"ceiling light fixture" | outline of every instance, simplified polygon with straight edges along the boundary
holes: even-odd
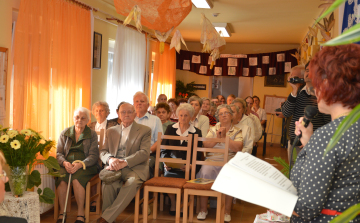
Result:
[[[215,28],[222,38],[223,37],[230,37],[230,33],[231,33],[227,24],[228,23],[212,23]]]
[[[196,8],[205,8],[209,9],[213,8],[213,5],[212,0],[191,0],[193,4],[194,4]]]

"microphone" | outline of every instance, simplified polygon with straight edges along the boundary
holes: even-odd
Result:
[[[315,106],[313,106],[307,105],[304,111],[304,115],[303,120],[301,124],[306,128],[314,117],[318,114],[318,108]],[[297,135],[294,141],[290,151],[291,151],[290,161],[289,170],[289,177],[290,179],[290,174],[292,166],[293,158],[293,152],[294,148],[298,143],[302,135],[300,132],[300,135]]]

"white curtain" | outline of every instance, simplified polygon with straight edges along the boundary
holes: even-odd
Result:
[[[113,71],[108,73],[107,84],[107,101],[110,107],[110,111],[115,111],[119,103],[123,101],[133,104],[133,95],[138,91],[144,91],[145,60],[146,58],[146,39],[144,34],[142,34],[135,30],[119,25],[117,29],[113,62]],[[116,113],[111,113],[109,118],[113,118],[117,117]]]

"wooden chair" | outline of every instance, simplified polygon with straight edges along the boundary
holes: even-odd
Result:
[[[193,167],[191,171],[191,179],[195,179],[196,170],[195,165],[204,165],[219,166],[223,166],[227,163],[228,159],[229,139],[229,135],[225,138],[201,138],[196,134],[194,138],[193,159],[192,161]],[[216,191],[211,190],[213,183],[206,184],[186,183],[183,187],[184,191],[183,218],[183,223],[185,223],[188,221],[187,217],[188,211],[188,204],[189,202],[189,222],[193,222],[194,210],[194,195],[201,196],[206,196],[217,197],[216,219],[216,223],[220,223],[224,222],[225,206],[225,195]],[[198,151],[207,152],[218,153],[222,153],[225,159],[221,162],[207,161],[196,160],[196,155]],[[198,141],[207,142],[212,142],[225,143],[225,149],[208,148],[204,148],[198,147]]]
[[[97,174],[87,183],[85,191],[85,222],[88,223],[90,219],[90,204],[92,201],[96,201],[96,210],[95,214],[99,215],[101,213],[100,210],[100,206],[101,200],[100,202],[101,195],[101,191],[100,193],[101,187],[101,181],[98,174]],[[57,194],[57,190],[55,187],[55,191],[54,212],[54,217],[55,221],[58,217],[59,213],[59,203]],[[93,186],[96,185],[96,189],[97,193],[90,197],[90,190],[92,186]],[[71,208],[71,199],[68,199],[67,210],[68,214],[70,212]],[[69,198],[73,197],[71,193],[72,189],[72,184],[70,187]]]
[[[89,220],[90,212],[90,205],[92,201],[96,201],[96,210],[95,214],[99,215],[101,212],[100,213],[101,203],[101,181],[99,177],[99,173],[89,180],[89,181],[86,186],[85,191],[85,222],[88,223],[90,219]],[[59,214],[59,205],[57,193],[57,189],[55,187],[55,191],[54,212],[54,219],[57,219]],[[102,130],[100,132],[96,132],[99,137],[99,152],[103,144],[104,138],[104,129],[100,129]],[[72,188],[72,184],[70,187],[69,197],[67,207],[67,212],[69,213],[71,209],[71,202],[72,198],[71,194]],[[95,184],[96,186],[96,192],[92,197],[91,194],[91,189]],[[102,161],[99,158],[100,162]]]
[[[183,185],[189,180],[190,170],[191,149],[192,141],[192,134],[190,134],[186,137],[163,135],[158,132],[158,141],[156,153],[155,173],[155,177],[149,180],[144,183],[144,190],[143,213],[143,222],[146,223],[148,222],[148,216],[147,212],[148,208],[149,192],[154,192],[154,198],[156,198],[153,203],[153,219],[157,219],[157,197],[158,193],[169,193],[176,194],[176,211],[175,222],[180,223],[180,206],[182,190]],[[185,171],[185,179],[164,177],[159,177],[159,162],[174,163],[186,164]],[[160,158],[160,153],[161,149],[186,151],[187,153],[186,160],[179,159],[165,158]],[[188,142],[187,147],[161,145],[162,139],[177,140],[187,140]]]

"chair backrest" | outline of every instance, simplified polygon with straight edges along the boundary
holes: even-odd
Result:
[[[192,164],[191,179],[195,179],[196,171],[196,165],[204,165],[219,166],[223,166],[228,162],[229,146],[229,136],[226,136],[226,138],[208,138],[200,137],[199,138],[197,134],[194,136],[194,140],[193,157]],[[223,161],[207,161],[197,160],[197,155],[196,157],[197,152],[201,152],[222,153],[224,158]],[[210,142],[225,143],[225,147],[223,148],[214,148],[198,147],[198,143],[199,141],[206,142]]]
[[[189,180],[190,172],[191,151],[192,141],[192,134],[188,134],[188,136],[187,137],[179,136],[167,135],[163,135],[160,131],[158,134],[158,139],[156,153],[155,173],[155,177],[159,176],[159,162],[174,163],[185,164],[185,179]],[[161,158],[160,155],[161,149],[172,150],[187,151],[186,160],[170,158]],[[177,146],[161,145],[161,143],[163,139],[176,140],[187,140],[187,147],[181,146]]]
[[[99,151],[101,150],[104,143],[104,134],[105,130],[103,129],[99,130],[101,131],[96,131],[96,132],[98,136],[98,141]]]

